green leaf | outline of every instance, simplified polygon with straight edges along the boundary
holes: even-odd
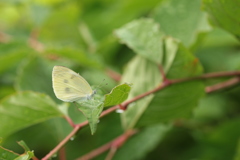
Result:
[[[56,97],[53,91],[52,84],[52,70],[54,65],[58,64],[58,65],[62,64],[66,64],[61,62],[53,61],[54,62],[41,58],[43,57],[37,56],[31,56],[23,62],[18,69],[18,73],[17,77],[15,81],[15,87],[17,91],[25,91],[30,90],[32,91],[44,93],[50,95],[52,99],[57,100],[55,101],[61,102]]]
[[[31,160],[32,158],[33,156],[34,158],[34,154],[32,150],[32,152],[30,151],[27,152],[21,155],[15,159],[13,160]]]
[[[165,89],[161,91],[157,92],[152,100],[149,104],[148,108],[143,113],[140,120],[138,121],[137,126],[146,126],[157,123],[162,122],[166,122],[171,121],[178,118],[182,118],[189,117],[193,110],[197,105],[200,99],[204,94],[204,84],[198,81],[194,81],[192,82],[184,83],[180,84],[176,84],[172,86],[170,86]]]
[[[165,40],[165,47],[166,51],[165,54],[166,56],[164,57],[170,57],[171,60],[166,63],[163,64],[164,69],[168,66],[166,74],[167,74],[167,78],[172,79],[182,78],[191,77],[199,75],[203,72],[203,68],[198,59],[188,50],[184,47],[182,43],[170,37],[167,37]]]
[[[119,29],[115,32],[120,41],[125,44],[138,54],[152,61],[160,64],[162,62],[163,54],[163,44],[162,40],[163,38],[163,34],[159,29],[159,25],[156,23],[151,19],[139,19],[141,20],[136,20],[129,23]]]
[[[127,84],[121,84],[123,85],[119,85],[115,87],[114,87],[110,93],[105,95],[104,106],[104,107],[111,106],[115,105],[120,104],[125,101],[128,97],[129,91],[130,93],[131,86]]]
[[[240,34],[240,20],[239,18],[240,12],[239,8],[240,2],[239,0],[232,1],[218,0],[203,0],[203,5],[204,9],[208,12],[209,16],[210,19],[213,24],[226,30],[235,35],[239,38]]]
[[[34,155],[33,151],[29,151],[29,149],[26,144],[22,141],[21,141],[17,143],[21,146],[22,146],[25,151],[22,155],[21,153],[21,155],[14,152],[1,146],[0,147],[0,159],[3,160],[29,160],[34,157]]]
[[[197,107],[194,111],[193,113],[194,117],[194,121],[201,122],[211,122],[211,121],[220,119],[225,117],[225,113],[226,113],[229,106],[226,104],[228,104],[227,99],[226,97],[220,94],[216,94],[209,94],[202,98]],[[212,107],[209,107],[210,106]]]
[[[57,108],[57,106],[47,95],[31,92],[23,92],[21,93],[17,93],[8,97],[4,99],[0,102],[0,119],[1,123],[0,130],[0,135],[1,137],[5,137],[19,130],[34,124],[42,122],[51,118],[56,117],[63,116],[63,112],[62,114]]]
[[[188,47],[192,45],[196,42],[198,34],[202,32],[206,32],[210,30],[211,28],[207,21],[207,17],[205,13],[201,11],[201,0],[192,0],[194,1],[184,0],[179,1],[171,0],[166,0],[157,7],[153,12],[151,16],[154,20],[160,24],[161,28],[161,29],[164,33],[180,40],[181,40],[184,45],[188,46]]]
[[[84,15],[83,13],[82,18],[89,27],[91,29],[92,33],[97,40],[99,41],[111,34],[114,29],[119,27],[126,23],[130,22],[130,21],[143,15],[145,15],[161,1],[157,0],[153,0],[149,1],[148,2],[147,4],[145,0],[119,0],[115,1],[82,1],[84,7],[85,6]],[[97,4],[99,7],[96,8]]]
[[[9,150],[4,148],[1,146],[0,147],[0,159],[5,160],[10,160],[11,159],[12,160],[18,157],[20,155]]]
[[[233,159],[235,154],[236,154],[236,149],[238,150],[237,146],[239,141],[240,130],[239,127],[240,123],[240,119],[238,118],[233,118],[225,121],[216,126],[211,128],[211,130],[207,130],[207,132],[203,133],[197,137],[202,145],[201,151],[202,149],[202,151],[199,157],[199,159],[216,159],[220,160]]]
[[[0,70],[0,74],[7,71],[7,70],[12,68],[17,67],[18,64],[27,56],[29,51],[23,43],[13,42],[12,43],[6,44],[1,44],[0,47],[0,63],[1,65]]]
[[[159,70],[157,65],[154,63],[140,56],[137,56],[129,62],[125,69],[124,73],[122,77],[122,82],[132,83],[133,85],[130,93],[128,99],[130,99],[136,96],[152,89],[158,86],[161,82],[161,78]],[[125,129],[134,127],[137,122],[141,116],[142,114],[148,106],[149,103],[153,97],[153,95],[149,95],[149,96],[143,98],[129,105],[127,110],[122,114],[121,115],[122,122]]]
[[[204,84],[200,81],[194,81],[177,84],[175,84],[146,97],[130,105],[126,111],[121,116],[123,125],[125,129],[133,128],[135,126],[139,127],[146,126],[162,122],[167,122],[179,118],[183,118],[188,116],[197,105],[198,102],[204,93]],[[171,38],[166,38],[165,43],[166,47],[165,48],[166,53],[165,59],[169,59],[164,61],[163,67],[166,68],[166,72],[167,78],[172,79],[184,78],[198,75],[202,73],[202,68],[198,61],[182,44],[175,40]],[[130,93],[129,99],[152,89],[156,87],[161,84],[161,80],[159,71],[157,65],[147,60],[142,58],[143,59],[136,59],[130,62],[127,67],[123,75],[123,81],[133,83],[134,85]],[[140,87],[134,87],[135,86],[142,86]],[[149,63],[149,65],[145,64]]]
[[[169,125],[165,125],[160,124],[149,127],[146,128],[132,137],[119,149],[114,157],[114,160],[121,160],[125,159],[129,160],[144,159],[145,156],[158,145],[158,144],[164,137],[171,128],[171,126]]]
[[[79,104],[78,107],[78,108],[84,115],[87,119],[89,123],[91,131],[91,134],[94,134],[96,131],[97,127],[97,123],[99,123],[99,117],[103,109],[104,105],[105,104],[101,101],[92,99],[91,100],[85,101],[75,102]]]
[[[52,69],[54,65],[48,62],[40,57],[36,56],[32,56],[34,57],[29,57],[20,67],[18,70],[18,75],[16,81],[15,86],[18,91],[22,91],[31,90],[37,92],[45,93],[49,95],[53,98],[55,98],[52,87],[52,79],[51,72],[52,74]]]
[[[17,143],[21,146],[22,146],[22,148],[26,151],[24,152],[30,151],[29,146],[28,148],[27,144],[23,141],[22,140]]]

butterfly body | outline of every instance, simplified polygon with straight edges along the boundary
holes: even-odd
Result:
[[[63,101],[68,102],[80,101],[85,100],[89,100],[93,97],[96,92],[94,89],[93,91],[91,87],[88,83],[84,78],[75,72],[70,69],[66,67],[60,66],[54,66],[52,74],[53,88],[55,94],[57,98]]]

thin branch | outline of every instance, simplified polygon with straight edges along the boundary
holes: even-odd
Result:
[[[64,116],[64,117],[70,125],[74,128],[75,126],[74,122],[72,120],[69,116]]]
[[[121,104],[123,108],[124,107],[127,108],[127,106],[131,103],[140,99],[151,94],[161,90],[165,88],[170,85],[185,82],[195,80],[207,79],[212,78],[225,77],[236,76],[240,76],[240,71],[234,71],[230,72],[226,72],[210,73],[195,77],[181,79],[171,80],[167,80],[165,81],[159,86],[154,89],[137,96]],[[88,125],[88,121],[85,121],[85,122],[75,125],[75,126],[72,132],[62,141],[51,151],[41,160],[46,160],[48,159],[55,153],[64,145],[65,145],[72,136],[74,136],[77,131],[84,126]],[[103,113],[99,116],[102,117],[103,117],[114,111],[119,108],[119,105],[116,105],[102,112]],[[229,81],[227,86],[227,84],[223,85],[222,83],[221,87],[218,87],[218,89],[230,86],[232,83],[232,85],[240,82],[239,78],[237,77],[238,80],[235,79],[230,82]],[[208,93],[214,91],[212,90],[216,90],[216,86],[215,89],[209,89],[211,88],[206,89],[207,94]]]
[[[213,78],[224,77],[239,76],[240,76],[240,71],[231,71],[227,72],[221,72],[209,73],[199,76],[187,78],[172,80],[170,80],[172,84],[183,82],[195,80],[208,79]]]
[[[59,153],[59,160],[66,160],[66,152],[65,147],[61,147],[63,148],[60,148]]]
[[[114,156],[117,150],[117,148],[115,147],[111,147],[109,152],[106,158],[104,159],[107,160],[112,160],[112,159]]]
[[[235,77],[233,78],[232,78],[227,81],[223,82],[210,86],[209,86],[205,88],[205,92],[208,93],[223,89],[224,88],[225,88],[238,84],[240,81],[240,77]]]
[[[56,147],[52,150],[43,158],[42,159],[42,160],[46,160],[50,159],[52,155],[53,155],[68,142],[70,138],[74,136],[77,132],[79,129],[88,124],[88,121],[86,121],[80,124],[76,125],[70,134],[65,137]]]
[[[115,148],[116,150],[123,145],[126,141],[128,139],[132,136],[138,132],[135,130],[129,130],[127,131],[123,134],[106,144],[105,144],[102,146],[88,153],[77,159],[78,160],[89,160],[103,153],[111,148]],[[110,154],[109,157],[107,156],[106,160],[111,160],[107,158],[112,158],[111,155],[112,157],[115,153],[115,152],[113,153],[108,153]]]

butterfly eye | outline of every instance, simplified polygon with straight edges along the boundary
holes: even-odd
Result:
[[[68,83],[68,80],[66,79],[64,79],[64,83]]]

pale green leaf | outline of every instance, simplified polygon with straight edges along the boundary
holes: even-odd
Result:
[[[159,70],[157,65],[154,63],[140,56],[137,56],[129,62],[125,69],[124,73],[122,77],[122,82],[131,83],[133,83],[128,99],[130,99],[136,96],[152,89],[156,87],[161,84],[161,78]],[[132,128],[137,122],[147,107],[152,98],[153,94],[129,105],[127,110],[123,113],[122,112],[121,117],[124,128]]]
[[[179,118],[183,118],[188,116],[197,105],[198,102],[204,93],[204,84],[200,81],[195,81],[193,82],[189,82],[177,84],[171,86],[167,88],[149,96],[137,101],[129,106],[127,110],[122,114],[122,122],[125,129],[133,128],[135,126],[146,126],[162,122],[170,121]],[[167,36],[165,43],[166,54],[165,59],[163,66],[166,71],[167,78],[171,79],[184,78],[198,75],[202,73],[202,68],[198,61],[182,44],[175,40]],[[132,60],[128,65],[123,75],[123,81],[134,84],[130,94],[129,98],[136,96],[152,89],[156,87],[161,84],[160,72],[157,65],[149,61],[148,63],[152,65],[146,65],[146,64],[148,60],[142,58],[137,60]],[[134,87],[135,85],[140,87]]]
[[[87,119],[89,123],[92,135],[93,134],[96,132],[97,127],[97,123],[99,123],[99,117],[103,109],[104,105],[105,104],[101,101],[92,99],[91,100],[85,101],[75,102],[78,103],[78,108],[84,115]]]
[[[162,38],[163,40],[163,34],[159,29],[159,25],[156,23],[151,19],[139,19],[141,20],[136,20],[129,23],[119,29],[115,32],[120,41],[125,44],[134,51],[144,57],[152,61],[160,64],[162,62],[163,54],[163,43]]]
[[[104,106],[104,107],[111,106],[115,105],[120,104],[126,100],[130,91],[131,87],[130,85],[126,84],[121,84],[123,85],[119,85],[115,87],[114,87],[110,93],[105,95]]]
[[[211,28],[207,21],[207,17],[205,13],[201,10],[201,0],[192,0],[194,1],[184,0],[179,1],[173,0],[165,0],[164,2],[160,3],[160,4],[153,12],[151,16],[155,21],[159,23],[163,32],[168,35],[178,39],[181,40],[184,45],[188,46],[188,47],[192,45],[196,42],[198,34],[202,32],[205,32],[210,31]]]

